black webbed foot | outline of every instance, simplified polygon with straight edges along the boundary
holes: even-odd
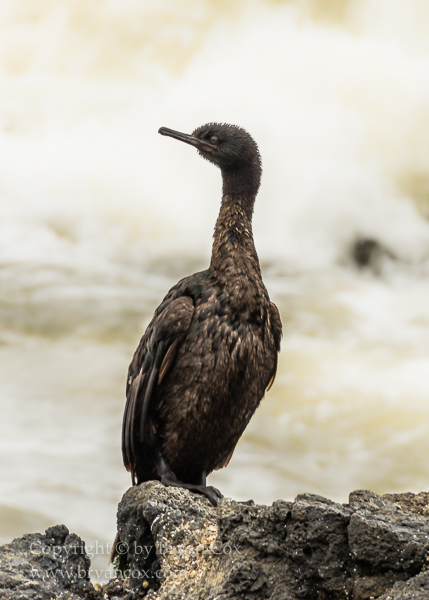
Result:
[[[204,494],[210,501],[214,506],[218,506],[218,501],[219,499],[223,498],[223,496],[220,491],[216,488],[212,486],[195,486],[195,491],[199,493]]]
[[[205,495],[215,507],[218,505],[218,500],[223,497],[219,490],[211,486],[200,485],[181,482],[173,473],[171,473],[161,477],[161,481],[164,485],[169,486],[179,487]]]
[[[205,495],[215,507],[218,505],[218,500],[223,497],[220,491],[212,486],[206,486],[206,477],[205,472],[202,472],[199,479],[200,483],[185,483],[179,480],[175,474],[170,468],[162,454],[158,450],[157,461],[157,470],[161,483],[167,486],[179,487]]]
[[[214,502],[211,500],[214,505],[216,506],[219,498],[220,499],[223,498],[223,494],[216,488],[213,486],[206,486],[206,490],[209,490],[211,494],[214,494],[215,498],[215,502]]]

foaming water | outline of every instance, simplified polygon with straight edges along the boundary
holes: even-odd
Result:
[[[52,3],[9,0],[0,8],[0,165],[0,370],[0,396],[2,405],[0,526],[3,539],[62,520],[89,540],[113,540],[116,503],[130,482],[120,460],[120,429],[127,363],[156,305],[175,281],[207,265],[221,189],[220,174],[188,147],[156,135],[160,125],[188,132],[208,121],[233,122],[247,128],[260,145],[264,172],[255,212],[255,240],[270,293],[281,309],[285,329],[277,381],[249,426],[228,468],[210,477],[227,495],[264,502],[310,490],[344,502],[350,489],[367,487],[379,492],[428,489],[428,395],[429,289],[427,282],[429,247],[429,159],[427,106],[429,93],[429,9],[421,2],[372,0],[341,2],[304,1],[223,3],[208,1],[157,4],[127,1],[92,4],[79,0]],[[357,241],[369,241],[376,250],[359,269],[353,258]]]

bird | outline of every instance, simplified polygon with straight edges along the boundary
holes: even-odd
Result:
[[[215,507],[222,495],[215,487],[207,485],[206,478],[213,471],[227,466],[238,442],[265,393],[271,386],[275,378],[282,333],[282,324],[278,309],[270,299],[263,281],[252,232],[252,216],[262,172],[259,150],[253,138],[243,129],[235,125],[209,123],[198,128],[190,135],[164,127],[159,128],[159,134],[173,138],[195,147],[201,156],[220,168],[223,183],[221,205],[214,231],[211,258],[209,268],[182,279],[170,289],[156,310],[133,356],[128,373],[122,431],[122,450],[124,466],[131,474],[133,486],[151,480],[157,480],[168,486],[184,488],[205,495]]]

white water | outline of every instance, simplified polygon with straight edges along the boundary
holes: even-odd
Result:
[[[144,327],[165,291],[181,277],[207,265],[221,187],[219,173],[190,148],[156,134],[161,125],[189,132],[207,121],[233,122],[248,128],[260,146],[264,172],[255,212],[255,237],[269,292],[281,309],[285,330],[277,382],[253,419],[228,468],[210,477],[227,496],[269,502],[309,490],[345,502],[351,489],[367,487],[379,492],[429,489],[429,411],[429,223],[429,6],[423,1],[380,0],[217,3],[207,0],[157,3],[126,0],[88,3],[83,0],[5,0],[0,7],[0,380],[1,424],[0,531],[3,540],[62,521],[88,540],[112,541],[116,506],[129,481],[120,457],[120,428],[126,367]],[[389,251],[375,269],[357,270],[350,256],[357,238],[374,238]]]

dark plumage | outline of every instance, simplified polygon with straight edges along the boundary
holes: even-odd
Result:
[[[127,398],[123,421],[122,448],[124,463],[135,484],[154,479],[169,485],[184,487],[205,494],[215,505],[221,494],[214,488],[206,486],[206,476],[215,469],[220,469],[228,464],[237,443],[259,403],[275,377],[282,328],[278,309],[270,300],[262,279],[258,258],[254,245],[251,225],[254,202],[260,184],[261,166],[258,148],[249,134],[237,126],[209,123],[195,130],[191,136],[163,128],[158,132],[195,146],[203,157],[220,167],[223,180],[222,204],[215,228],[211,262],[208,269],[182,279],[171,289],[157,309],[134,355],[128,371]]]

